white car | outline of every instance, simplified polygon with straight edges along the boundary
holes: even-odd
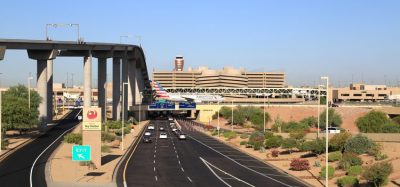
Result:
[[[186,140],[186,135],[182,133],[178,135],[180,136],[178,138],[181,140]]]
[[[149,125],[148,128],[148,130],[155,130],[155,127],[153,125]]]
[[[328,127],[328,133],[340,133],[341,131],[339,128],[335,127]]]
[[[177,128],[173,127],[172,130],[174,132],[178,130]]]
[[[162,139],[166,139],[167,138],[167,134],[165,133],[160,133],[160,134],[159,138]]]
[[[144,133],[144,136],[151,136],[151,132],[147,131]]]

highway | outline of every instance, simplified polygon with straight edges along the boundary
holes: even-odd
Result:
[[[181,121],[182,129],[188,136],[188,140],[179,140],[172,132],[168,121],[160,121],[151,121],[155,126],[152,136],[153,143],[144,143],[140,140],[128,153],[128,155],[121,165],[117,172],[117,182],[118,186],[124,186],[124,178],[127,186],[213,186],[307,186],[299,182],[288,175],[280,172],[261,162],[245,154],[193,129],[191,125]],[[158,130],[160,126],[165,127],[168,135],[168,139],[159,139],[160,130]]]
[[[45,175],[45,164],[52,153],[62,141],[62,134],[66,131],[76,126],[80,122],[76,120],[76,117],[81,110],[75,109],[49,131],[13,153],[0,163],[0,185],[6,187],[27,187],[31,186],[36,187],[42,187],[46,186]],[[32,184],[30,183],[32,178]]]

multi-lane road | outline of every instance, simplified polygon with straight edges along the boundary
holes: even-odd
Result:
[[[45,178],[45,166],[48,159],[52,153],[62,141],[62,134],[76,126],[79,122],[76,118],[80,111],[81,110],[74,110],[45,134],[42,135],[23,147],[19,149],[0,162],[0,186],[9,187],[42,187],[47,186]]]
[[[168,120],[150,121],[156,127],[152,133],[153,143],[144,143],[141,141],[134,145],[121,165],[117,172],[117,182],[118,186],[251,186],[307,186],[286,174],[276,170],[262,162],[245,154],[193,129],[191,125],[183,121],[179,121],[183,131],[188,135],[187,140],[179,140],[171,130]],[[160,139],[159,136],[161,126],[165,128],[168,135],[168,139]]]

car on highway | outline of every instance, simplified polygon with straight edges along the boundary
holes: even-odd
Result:
[[[150,131],[146,131],[144,134],[144,136],[151,136],[151,132]]]
[[[144,136],[143,138],[143,142],[146,143],[152,143],[152,141],[151,136]]]
[[[148,130],[155,130],[155,129],[154,125],[149,125],[148,128]]]
[[[175,131],[179,130],[175,127],[172,127],[172,130],[175,134]]]
[[[180,133],[182,133],[182,131],[178,129],[174,131],[173,131],[176,136],[179,136]]]
[[[163,132],[161,133],[160,134],[159,138],[162,139],[166,139],[167,137],[167,133]]]
[[[165,131],[165,128],[163,127],[159,127],[160,132],[161,131]]]
[[[179,133],[178,138],[181,140],[186,140],[186,135],[183,133]]]

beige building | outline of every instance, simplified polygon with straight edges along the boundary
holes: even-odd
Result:
[[[165,71],[153,70],[153,81],[157,81],[165,88],[192,88],[196,87],[201,88],[213,88],[217,87],[234,88],[285,88],[285,73],[281,72],[248,72],[243,69],[237,69],[230,67],[225,67],[221,70],[214,70],[207,67],[200,67],[196,69],[188,68],[188,71],[183,71],[183,62],[181,66],[173,71]],[[183,57],[179,56],[179,60],[183,61]],[[174,71],[177,69],[182,71]]]
[[[341,88],[333,88],[332,92],[333,100],[334,102],[349,101],[381,101],[389,98],[392,96],[396,95],[400,95],[400,88],[398,87],[388,87],[385,85],[377,85],[355,84],[350,84],[350,86],[349,87]]]

